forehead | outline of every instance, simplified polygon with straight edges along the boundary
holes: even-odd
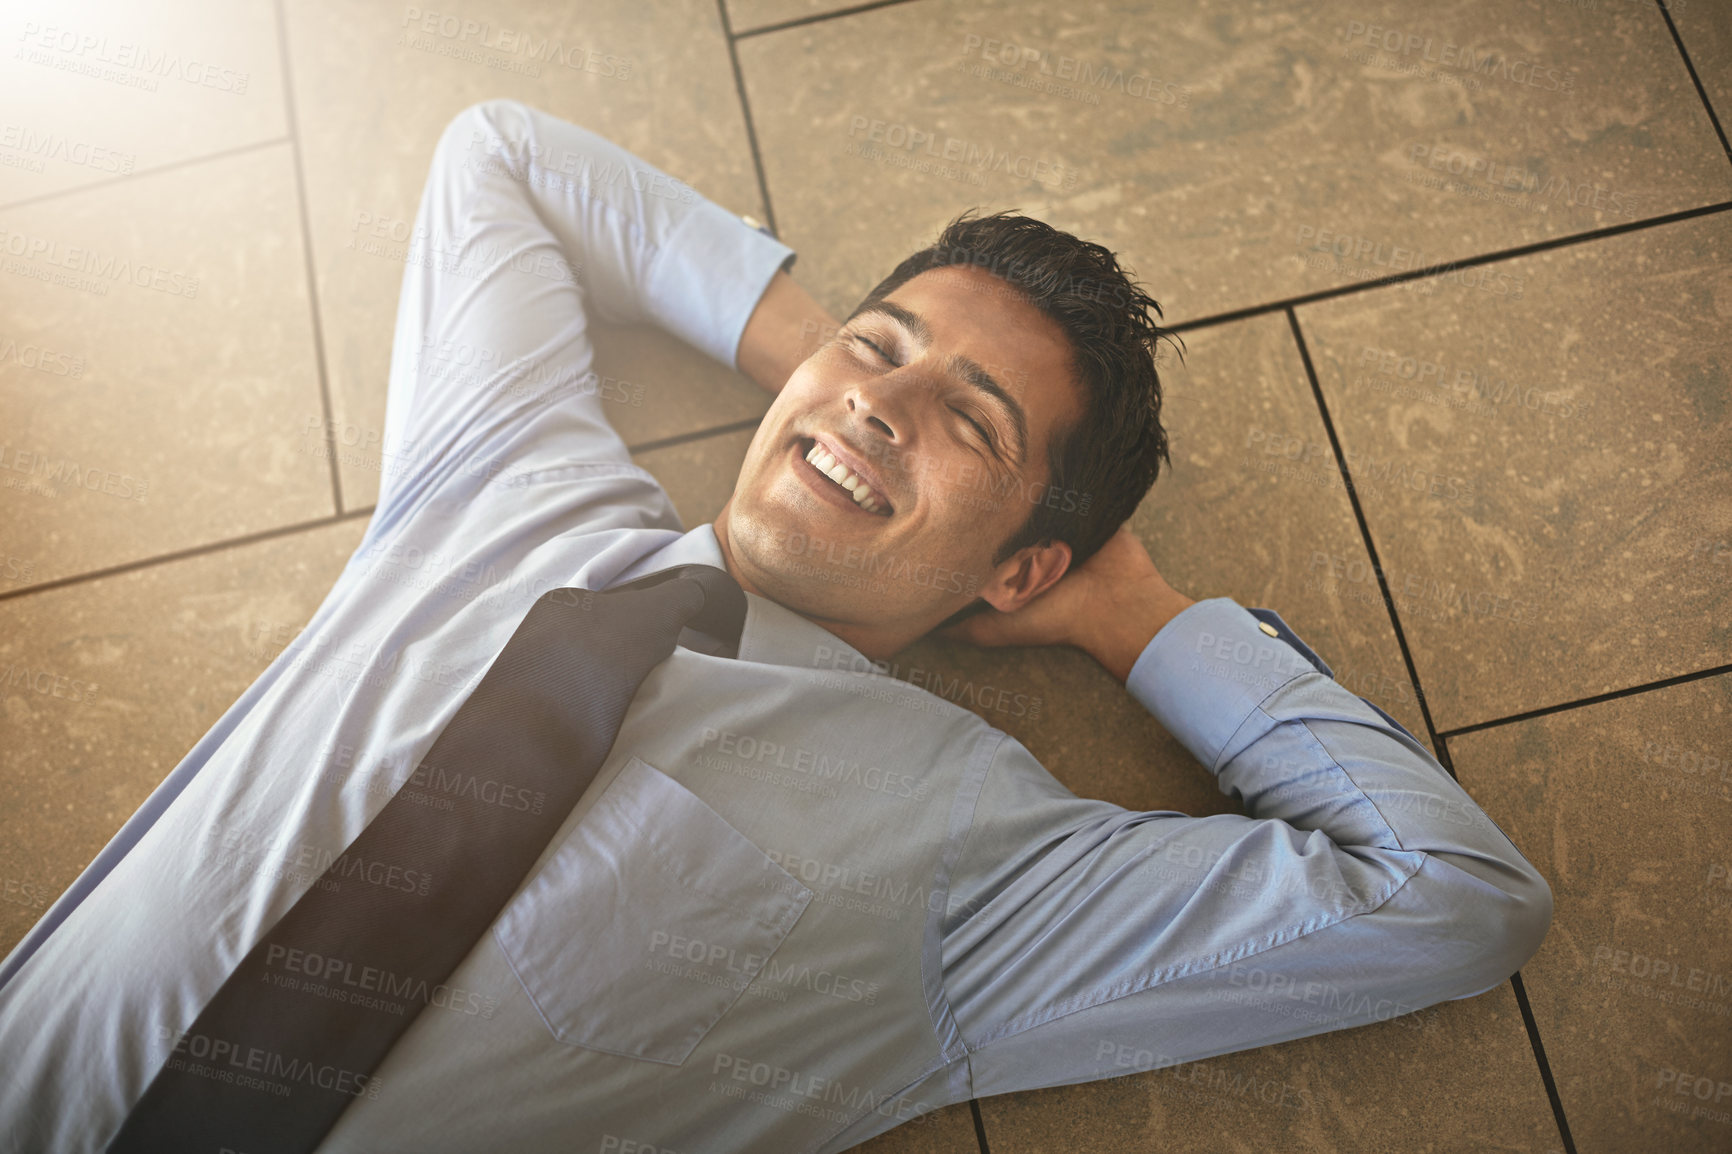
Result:
[[[917,314],[930,330],[932,341],[924,355],[939,360],[958,353],[979,363],[1028,413],[1033,448],[1043,453],[1049,430],[1075,420],[1082,410],[1080,387],[1072,376],[1070,345],[1061,326],[999,277],[972,266],[948,266],[921,272],[888,295],[888,299]]]

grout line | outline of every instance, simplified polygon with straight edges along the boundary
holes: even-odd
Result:
[[[1667,7],[1666,0],[1656,0],[1657,4],[1701,100],[1728,160],[1732,162],[1732,147],[1714,109]]]
[[[313,340],[334,509],[336,516],[344,514],[344,506],[324,343],[313,248],[313,238],[307,206],[306,190],[287,43],[286,16],[282,0],[275,0],[275,10],[283,88],[284,112],[288,127],[294,173]]]
[[[0,211],[6,211],[96,189],[104,189],[142,177],[165,173],[196,165],[230,158],[261,149],[291,142],[289,137],[283,136],[147,168],[84,185],[54,191],[0,205]]]
[[[725,425],[671,436],[633,446],[627,446],[627,452],[633,455],[753,428],[760,424],[762,417],[754,417]]]
[[[1518,970],[1510,980],[1554,1115],[1559,1131],[1565,1154],[1577,1154],[1560,1096],[1558,1092],[1522,980]]]
[[[252,533],[139,559],[100,569],[67,576],[0,593],[0,601],[48,591],[239,547],[371,516],[374,506],[368,506],[341,513],[263,530]]]
[[[991,1154],[986,1135],[982,1116],[977,1099],[971,1098],[969,1103],[980,1154]]]
[[[1371,291],[1408,281],[1433,277],[1452,271],[1525,256],[1675,223],[1732,210],[1732,200],[1650,218],[1464,258],[1367,281],[1337,286],[1261,304],[1175,323],[1168,331],[1180,333],[1292,309],[1309,304]]]
[[[716,0],[720,20],[744,122],[765,218],[765,225],[773,237],[780,239],[769,191],[765,171],[737,49],[736,38],[732,30],[727,8],[727,0]]]
[[[909,2],[909,0],[874,0],[874,2],[865,3],[811,16],[801,17],[757,27],[737,34],[736,39],[750,37],[825,21]],[[722,4],[726,0],[717,0]]]
[[[1404,663],[1417,696],[1422,715],[1438,760],[1453,779],[1456,775],[1447,747],[1436,727],[1413,660],[1356,488],[1353,482],[1306,343],[1295,312],[1290,306],[1285,311],[1291,332],[1298,348],[1310,386],[1339,470],[1344,479],[1349,500],[1379,585]]]
[[[372,515],[376,506],[369,505],[323,517],[211,542],[168,553],[142,558],[101,569],[71,575],[6,591],[0,591],[2,601],[161,565],[324,527]],[[627,448],[630,453],[641,453],[756,427],[762,418],[752,418],[721,426],[668,437]]]
[[[1441,736],[1447,739],[1504,725],[1533,719],[1577,708],[1620,699],[1702,679],[1732,673],[1732,664],[1726,664],[1603,693],[1558,704],[1538,708],[1513,715],[1468,725],[1444,732]]]

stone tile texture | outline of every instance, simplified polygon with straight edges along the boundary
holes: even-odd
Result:
[[[1524,970],[1524,981],[1578,1150],[1653,1150],[1688,1154],[1726,1150],[1732,1142],[1732,1033],[1732,721],[1732,677],[1720,675],[1451,738],[1460,779],[1552,884],[1556,903],[1553,926],[1541,950]]]

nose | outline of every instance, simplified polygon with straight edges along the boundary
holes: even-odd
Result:
[[[902,407],[899,389],[880,378],[870,386],[858,385],[848,390],[845,400],[851,416],[890,444],[899,445],[906,442],[911,431],[908,418]]]

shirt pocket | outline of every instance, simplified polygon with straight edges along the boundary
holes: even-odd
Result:
[[[562,1043],[649,1061],[680,1065],[762,969],[814,895],[684,786],[635,756],[607,787],[567,840],[505,910],[493,931],[515,974],[553,1036]]]

